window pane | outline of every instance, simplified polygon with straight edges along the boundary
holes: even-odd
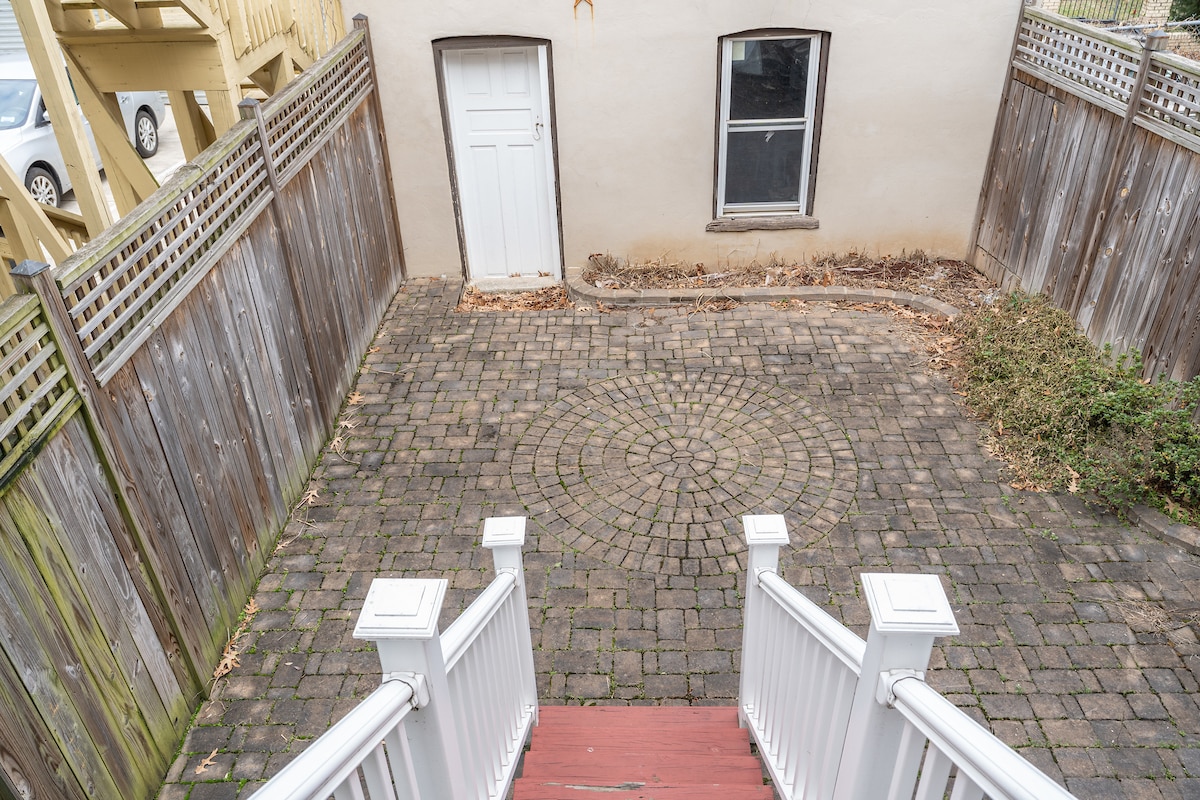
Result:
[[[732,42],[731,73],[730,119],[765,119],[802,118],[806,116],[806,107],[809,64],[812,41],[808,38],[749,41],[736,41]]]
[[[726,158],[725,204],[748,203],[787,202],[798,203],[805,142],[805,130],[779,130],[773,131],[756,130],[752,131],[731,131],[728,135]]]

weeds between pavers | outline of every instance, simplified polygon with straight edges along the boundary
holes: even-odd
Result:
[[[1119,509],[1147,502],[1195,522],[1200,504],[1200,427],[1194,421],[1200,399],[1200,380],[1144,382],[1140,354],[1135,351],[1115,358],[1110,348],[1097,348],[1080,333],[1071,317],[1044,297],[1012,292],[991,305],[962,315],[953,326],[961,340],[960,387],[971,409],[989,421],[992,431],[990,447],[1010,464],[1019,485],[1034,488],[1092,492]]]

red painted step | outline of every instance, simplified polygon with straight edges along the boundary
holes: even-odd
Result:
[[[750,753],[748,732],[738,727],[736,709],[701,707],[541,707],[530,750],[525,756],[522,775],[514,784],[514,800],[573,800],[577,798],[596,798],[599,793],[610,800],[707,800],[772,800],[772,790],[763,784],[762,764]]]

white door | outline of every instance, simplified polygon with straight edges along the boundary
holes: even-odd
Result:
[[[542,46],[448,50],[443,53],[448,112],[469,275],[472,280],[515,276],[560,278],[559,236],[550,125],[546,49]]]

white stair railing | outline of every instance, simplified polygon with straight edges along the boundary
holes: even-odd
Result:
[[[778,576],[778,552],[789,540],[782,515],[743,517],[749,554],[739,715],[752,736],[780,795],[787,800],[939,800],[947,796],[955,800],[1073,800],[1073,796],[923,682],[935,637],[959,633],[939,577],[914,574],[862,574],[863,586],[873,620],[865,643]]]
[[[521,548],[524,542],[525,517],[491,518],[484,522],[483,545],[493,551],[496,578],[441,637],[437,626],[448,582],[442,579],[376,579],[371,584],[354,635],[377,642],[384,684],[298,756],[252,796],[253,800],[317,800],[332,796],[339,800],[456,799],[491,800],[505,797],[538,712]]]
[[[739,716],[754,738],[782,797],[814,800],[831,796],[865,647],[864,642],[776,575],[779,547],[789,542],[782,515],[751,515],[743,518],[750,558],[741,666]]]

